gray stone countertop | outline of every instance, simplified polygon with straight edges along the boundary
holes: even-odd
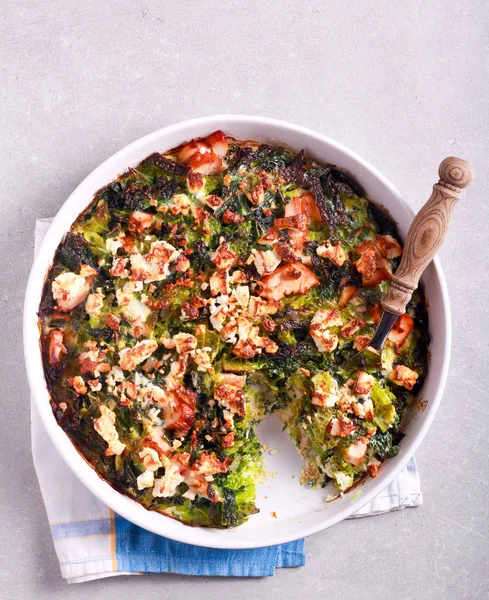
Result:
[[[0,599],[86,598],[98,599],[199,597],[203,600],[219,598],[387,598],[489,598],[489,502],[488,498],[489,352],[489,234],[489,176],[489,7],[486,0],[388,2],[276,1],[113,0],[109,1],[3,0],[0,12],[0,185],[1,326],[0,465]],[[477,179],[455,211],[451,231],[441,253],[453,310],[453,353],[446,393],[439,413],[417,455],[424,497],[423,507],[340,524],[307,540],[307,567],[279,571],[274,578],[256,580],[197,578],[167,575],[121,577],[69,586],[61,579],[30,452],[28,386],[23,365],[21,319],[24,290],[32,260],[35,219],[54,215],[75,186],[102,161],[134,139],[165,125],[198,116],[218,113],[243,113],[277,117],[315,129],[347,145],[380,169],[417,210],[428,196],[441,158],[453,154],[473,162]]]

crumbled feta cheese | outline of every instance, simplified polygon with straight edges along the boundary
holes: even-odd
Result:
[[[126,268],[127,263],[129,258],[118,257],[113,259],[112,266],[110,270],[109,269],[109,274],[113,277],[120,278],[124,279],[129,277],[129,272]]]
[[[145,385],[138,388],[138,399],[141,404],[142,408],[147,408],[149,404],[156,404],[162,406],[165,404],[167,396],[166,392],[160,387],[148,381]]]
[[[163,476],[155,481],[153,493],[153,497],[170,497],[174,495],[180,483],[184,482],[184,478],[181,474],[179,465],[173,463],[167,458],[164,463],[165,471]]]
[[[230,250],[229,246],[227,242],[223,241],[215,252],[211,255],[211,259],[217,267],[221,270],[227,270],[234,266],[237,262],[238,258],[237,254]]]
[[[338,241],[334,247],[328,239],[325,245],[318,246],[317,251],[318,256],[327,258],[333,262],[337,266],[341,267],[347,259],[347,256],[345,252],[342,247],[342,243]]]
[[[147,412],[147,416],[152,426],[155,426],[160,427],[163,423],[163,419],[159,416],[161,411],[160,406],[150,408]]]
[[[336,327],[342,325],[342,321],[338,312],[334,309],[319,309],[315,314],[311,322],[310,329],[310,333],[319,351],[329,353],[335,350],[338,345],[339,340],[338,335],[330,332],[329,327]]]
[[[107,238],[105,243],[107,251],[112,255],[116,255],[118,249],[122,247],[123,245],[121,241],[119,236],[115,237],[117,238]]]
[[[136,292],[140,292],[144,289],[144,285],[142,281],[129,281],[124,284],[123,289],[124,293],[129,294],[135,293]]]
[[[358,396],[362,397],[362,396],[366,397],[370,392],[375,381],[373,376],[369,374],[364,371],[359,371],[357,377],[356,381],[353,388],[353,393]]]
[[[118,305],[125,307],[124,312],[125,316],[132,322],[138,321],[145,322],[151,312],[150,308],[145,305],[142,301],[137,299],[134,295],[135,292],[140,292],[143,288],[143,283],[140,281],[132,281],[125,283],[122,289],[116,289],[116,296]]]
[[[148,317],[151,313],[151,309],[141,301],[134,297],[133,296],[125,308],[124,312],[127,316],[131,322],[140,321],[144,323]]]
[[[175,215],[181,214],[187,217],[193,204],[193,203],[189,197],[185,194],[181,193],[182,194],[174,194],[171,204],[168,205],[169,210]]]
[[[197,338],[191,334],[185,333],[180,333],[172,337],[176,345],[176,350],[178,354],[187,354],[191,352],[196,349],[197,345]]]
[[[94,427],[98,434],[107,442],[108,446],[106,453],[108,456],[113,455],[120,455],[125,449],[126,445],[120,442],[118,433],[115,426],[116,414],[105,405],[101,404],[100,407],[101,416],[94,420]]]
[[[248,286],[237,286],[233,293],[234,297],[239,305],[244,308],[248,307],[250,296],[250,292]]]
[[[271,273],[280,265],[281,259],[279,255],[273,250],[268,250],[266,251],[259,251],[255,254],[254,259],[254,263],[257,270],[260,275],[266,275]]]
[[[325,352],[330,353],[334,351],[337,347],[339,342],[339,338],[336,334],[332,334],[328,329],[323,329],[319,331],[317,330],[310,333],[317,347],[320,352]]]
[[[93,392],[97,392],[101,390],[102,388],[102,383],[97,379],[92,379],[94,380],[89,380],[88,383],[90,387]]]
[[[89,294],[86,301],[85,305],[85,309],[88,314],[92,316],[96,316],[100,315],[103,307],[103,302],[105,297],[100,288],[98,288],[96,293]]]
[[[145,468],[150,471],[157,471],[162,465],[161,461],[160,461],[158,452],[154,449],[149,447],[144,447],[142,451],[139,454]]]
[[[84,380],[80,375],[78,375],[73,377],[70,381],[72,386],[78,395],[79,394],[86,394],[88,390]]]
[[[214,392],[214,398],[225,408],[224,413],[229,411],[244,416],[246,411],[245,404],[245,398],[243,390],[246,383],[246,376],[242,376],[229,373],[221,373],[216,379],[216,386]]]
[[[125,379],[124,374],[122,370],[119,366],[115,365],[114,365],[111,372],[113,376],[115,381],[121,381]]]
[[[313,318],[312,323],[320,323],[327,327],[341,327],[343,323],[341,317],[336,309],[319,309],[315,314]]]
[[[160,341],[166,349],[171,349],[175,348],[177,353],[182,355],[191,353],[196,349],[197,345],[197,339],[194,335],[182,332],[182,333],[177,334],[172,338],[168,338],[162,337]]]
[[[52,281],[52,293],[59,309],[64,312],[68,312],[84,301],[90,289],[90,285],[84,277],[71,272],[67,272],[59,275]]]
[[[131,279],[138,281],[143,281],[149,283],[153,281],[162,281],[170,275],[169,265],[176,261],[180,255],[180,252],[170,244],[163,240],[152,242],[149,252],[144,256],[139,253],[132,254],[130,258],[131,268]]]
[[[213,350],[209,347],[205,347],[200,349],[196,349],[194,353],[193,360],[197,366],[197,370],[203,372],[207,372],[214,373],[214,368],[212,367],[212,363],[210,354],[209,353]]]
[[[201,199],[202,203],[209,207],[214,211],[216,211],[221,205],[222,207],[223,202],[222,198],[214,194],[210,194],[212,195],[206,195],[202,197],[201,195]]]
[[[273,299],[266,300],[256,296],[251,296],[249,300],[248,313],[250,317],[258,317],[266,315],[271,315],[277,313],[280,306],[279,302]]]
[[[93,277],[97,275],[97,271],[94,268],[87,264],[82,264],[80,267],[79,275],[85,278],[89,278]]]
[[[334,407],[340,397],[340,392],[336,380],[328,374],[324,374],[322,377],[316,376],[312,379],[314,387],[311,401],[314,405],[327,408]]]
[[[219,332],[223,329],[223,324],[227,317],[226,313],[224,310],[218,309],[213,315],[211,311],[210,322],[211,324],[214,329]]]
[[[224,410],[223,411],[223,416],[226,428],[231,430],[234,426],[234,416],[232,412],[226,409]]]
[[[395,365],[392,371],[389,375],[389,377],[395,384],[400,385],[404,387],[409,390],[412,390],[419,376],[417,372],[411,369],[404,365]]]
[[[142,489],[153,487],[154,483],[154,472],[151,470],[146,470],[141,474],[137,477],[136,482],[137,482],[138,490],[144,490]]]
[[[374,417],[374,406],[372,400],[368,399],[363,403],[363,407],[364,418],[368,420],[368,421],[372,421]]]
[[[134,382],[137,387],[141,387],[146,385],[150,382],[148,378],[138,371],[136,371],[134,375]],[[118,366],[114,366],[112,370],[112,372],[118,376],[120,376],[120,380],[123,380],[125,376],[124,375],[123,371]],[[117,368],[117,373],[116,371]]]
[[[119,353],[119,366],[125,370],[132,370],[139,364],[148,358],[157,349],[158,345],[156,341],[148,339],[137,343],[134,347],[122,349]]]
[[[212,296],[215,296],[219,294],[227,295],[229,291],[228,278],[227,271],[219,270],[212,274],[209,281],[210,289]]]
[[[235,270],[230,276],[230,280],[229,278],[230,283],[234,285],[240,283],[246,283],[247,279],[247,278],[244,272],[240,270]]]
[[[190,488],[181,496],[192,501],[196,499],[195,498],[197,494],[196,490],[192,488]]]

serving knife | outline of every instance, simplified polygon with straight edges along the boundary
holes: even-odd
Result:
[[[339,369],[348,374],[360,368],[373,368],[381,363],[381,353],[385,342],[392,328],[400,316],[405,313],[405,308],[418,284],[421,275],[429,264],[442,244],[447,233],[452,212],[463,188],[469,186],[473,177],[473,168],[465,161],[455,157],[447,157],[439,166],[439,181],[434,185],[431,196],[415,217],[409,229],[400,264],[381,303],[383,311],[377,330],[367,346],[341,365]]]

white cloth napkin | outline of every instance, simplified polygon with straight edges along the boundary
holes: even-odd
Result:
[[[32,426],[32,447],[34,462],[52,533],[55,547],[60,564],[62,576],[70,583],[77,583],[110,576],[141,573],[141,571],[153,571],[190,572],[175,565],[175,557],[158,556],[158,565],[137,562],[137,558],[130,546],[121,544],[120,539],[130,534],[120,526],[120,518],[90,493],[76,477],[65,463],[46,434],[34,403],[31,398]],[[399,475],[381,494],[355,514],[352,518],[375,515],[408,507],[414,507],[422,504],[422,496],[416,464],[413,458]],[[275,558],[275,566],[296,566],[301,563],[294,560],[293,555],[300,553],[294,548],[287,548],[286,544],[281,550],[282,554]],[[35,237],[35,253],[38,249],[53,219],[41,219],[36,222]],[[208,574],[245,575],[272,575],[274,570],[273,564],[270,572],[246,573],[231,570],[226,573],[213,573],[211,568]]]

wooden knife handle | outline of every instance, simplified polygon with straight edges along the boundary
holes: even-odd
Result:
[[[405,308],[418,284],[421,275],[431,261],[442,244],[447,233],[452,212],[463,188],[467,187],[471,183],[473,176],[473,168],[461,158],[449,157],[442,161],[439,168],[440,181],[433,186],[433,191],[429,199],[416,215],[408,233],[399,267],[393,276],[391,284],[382,302],[383,309],[399,315],[405,313]]]

